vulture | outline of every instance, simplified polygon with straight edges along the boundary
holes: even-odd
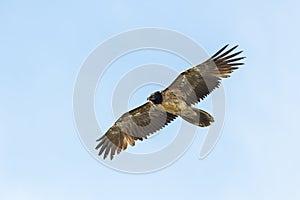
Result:
[[[100,157],[103,153],[103,160],[109,155],[112,160],[115,155],[127,149],[128,144],[134,146],[137,140],[141,141],[164,127],[178,117],[196,126],[205,127],[209,126],[214,122],[214,118],[207,112],[198,108],[192,106],[202,100],[219,86],[222,78],[228,78],[232,72],[245,63],[240,61],[245,58],[238,55],[243,51],[235,51],[238,45],[230,48],[226,45],[204,62],[188,69],[179,74],[177,78],[165,89],[153,93],[147,98],[147,102],[140,106],[123,114],[107,131],[103,136],[96,140],[97,144],[96,149]]]

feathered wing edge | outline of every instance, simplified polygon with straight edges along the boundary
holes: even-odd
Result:
[[[176,118],[177,116],[154,108],[148,106],[152,103],[147,103],[122,115],[116,122],[105,134],[96,141],[99,142],[95,149],[99,151],[98,155],[101,156],[103,153],[103,160],[110,154],[110,159],[112,160],[115,154],[118,154],[126,149],[128,145],[134,146],[136,140],[140,140],[147,139],[147,136],[156,132],[164,127]],[[153,116],[149,116],[150,111]],[[145,120],[148,116],[149,119]],[[166,117],[165,121],[162,120]],[[142,124],[136,124],[140,122]]]
[[[217,67],[218,70],[221,78],[225,78],[230,77],[230,73],[239,68],[238,66],[245,64],[241,62],[236,62],[242,60],[246,57],[235,57],[237,56],[243,52],[244,51],[240,51],[230,54],[233,51],[239,46],[237,45],[235,46],[224,52],[224,51],[229,45],[227,44],[217,52],[207,61],[205,62],[213,61]]]
[[[221,78],[225,78],[229,77],[234,70],[238,69],[239,65],[243,65],[243,63],[238,62],[246,57],[236,57],[243,52],[239,51],[234,53],[232,52],[239,46],[235,46],[226,51],[226,48],[230,45],[226,45],[218,51],[212,56],[208,59],[202,63],[192,67],[182,72],[170,85],[165,91],[167,92],[170,91],[184,99],[188,105],[192,105],[204,99],[208,95],[215,89],[218,88],[221,80]]]
[[[239,46],[237,45],[227,50],[228,44],[223,47],[207,60],[204,62],[186,71],[188,72],[195,73],[199,73],[200,75],[199,81],[195,84],[189,80],[189,74],[185,74],[185,77],[188,79],[189,85],[194,85],[194,96],[187,98],[187,103],[191,105],[196,103],[208,96],[212,91],[219,87],[221,78],[228,78],[233,71],[239,68],[239,66],[245,64],[241,62],[237,62],[244,59],[246,57],[236,57],[244,51],[240,51],[233,53],[232,52]]]

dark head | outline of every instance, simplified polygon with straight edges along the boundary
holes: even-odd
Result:
[[[151,101],[155,104],[160,104],[162,102],[163,98],[161,92],[158,91],[150,95],[147,99],[147,100]]]

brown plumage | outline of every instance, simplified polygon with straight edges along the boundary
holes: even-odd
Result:
[[[141,140],[145,139],[150,135],[164,127],[178,116],[191,123],[198,126],[203,127],[209,126],[214,120],[210,114],[200,109],[190,106],[202,100],[220,85],[221,78],[228,78],[232,72],[240,65],[244,65],[239,61],[245,58],[243,57],[237,57],[242,51],[231,53],[238,47],[236,46],[226,51],[224,50],[229,46],[226,45],[206,61],[183,72],[173,81],[169,87],[164,90],[155,92],[148,97],[148,102],[122,115],[106,133],[102,137],[97,140],[98,144],[95,149],[99,150],[99,155],[103,155],[104,160],[109,154],[111,159],[117,154],[126,149],[128,145],[134,146],[136,140]]]

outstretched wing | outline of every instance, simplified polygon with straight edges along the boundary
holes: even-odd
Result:
[[[105,154],[103,156],[104,160],[110,153],[111,160],[117,152],[118,155],[121,151],[126,149],[128,144],[134,146],[136,140],[142,140],[148,138],[146,137],[162,128],[176,118],[177,116],[164,111],[161,107],[155,106],[152,102],[148,102],[122,115],[108,131],[101,138],[97,140],[98,144],[96,148],[99,152],[99,155]]]
[[[239,46],[235,46],[227,51],[224,50],[229,46],[227,44],[206,61],[183,72],[177,77],[174,81],[165,91],[169,91],[180,97],[185,100],[188,105],[194,104],[205,98],[212,91],[219,86],[221,78],[225,78],[229,77],[232,72],[240,66],[244,63],[238,62],[246,57],[236,57],[243,51],[239,51],[235,53],[231,53]]]

